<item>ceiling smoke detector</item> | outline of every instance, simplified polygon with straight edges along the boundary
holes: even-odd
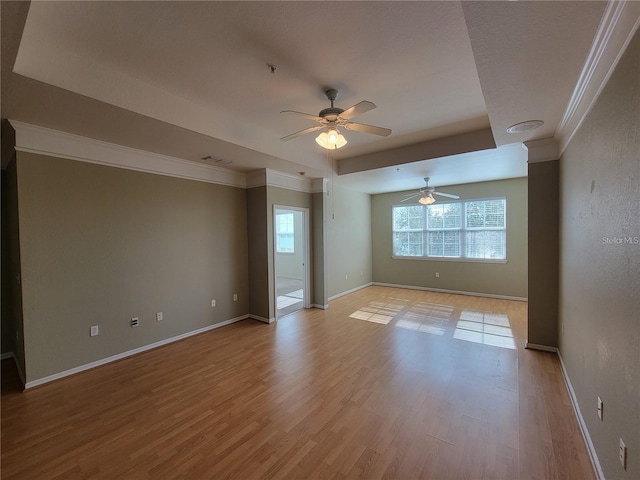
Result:
[[[544,122],[540,120],[530,120],[515,124],[507,128],[507,132],[512,134],[521,133],[533,130],[539,128]]]

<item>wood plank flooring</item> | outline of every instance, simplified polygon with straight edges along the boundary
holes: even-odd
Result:
[[[320,479],[590,479],[594,477],[555,355],[523,349],[526,335],[526,303],[380,287],[370,287],[331,302],[329,310],[306,310],[288,316],[271,325],[246,320],[20,393],[10,381],[11,374],[4,372],[1,412],[1,479]]]

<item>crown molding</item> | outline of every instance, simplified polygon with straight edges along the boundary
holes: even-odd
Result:
[[[325,179],[314,179],[268,169],[261,169],[246,173],[169,156],[149,152],[63,132],[14,120],[8,120],[15,131],[15,150],[84,162],[186,179],[243,188],[249,188],[266,185],[308,193],[324,191]]]
[[[607,5],[584,66],[572,95],[554,135],[559,144],[559,153],[562,154],[594,104],[613,72],[619,60],[640,24],[640,2],[634,1],[626,1],[610,0]]]
[[[16,141],[15,150],[21,151],[132,170],[210,183],[246,188],[246,181],[244,173],[182,159],[135,149],[25,123],[13,120],[9,120],[15,131]]]
[[[522,143],[524,147],[527,150],[528,156],[527,162],[530,164],[535,163],[558,160],[560,156],[559,145],[555,138],[544,138],[546,139],[535,140]]]
[[[301,176],[281,172],[269,169],[261,169],[250,172],[246,174],[246,188],[251,188],[263,186],[270,186],[308,193],[312,193],[313,189],[311,179]]]

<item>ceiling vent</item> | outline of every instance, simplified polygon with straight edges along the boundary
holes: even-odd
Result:
[[[536,129],[540,127],[544,122],[540,120],[530,120],[515,124],[507,128],[507,132],[513,134],[521,133]]]

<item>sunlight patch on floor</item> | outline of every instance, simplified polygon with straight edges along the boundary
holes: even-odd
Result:
[[[508,316],[504,314],[467,310],[463,310],[461,314],[454,333],[454,338],[461,340],[509,349],[515,349],[516,347]]]
[[[399,319],[395,325],[396,327],[406,329],[437,335],[444,335],[445,330],[452,317],[454,309],[452,305],[434,304],[424,302],[420,302],[408,310],[408,311],[403,317]]]
[[[371,302],[367,305],[362,307],[348,317],[352,318],[382,324],[387,324],[406,306],[407,300],[401,299],[393,299],[387,302],[379,301],[375,301]]]

